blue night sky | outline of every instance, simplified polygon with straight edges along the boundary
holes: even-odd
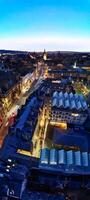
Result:
[[[36,50],[42,50],[46,47],[46,50],[73,50],[86,51],[90,51],[90,0],[0,0],[0,49],[9,49],[28,50],[32,51]]]

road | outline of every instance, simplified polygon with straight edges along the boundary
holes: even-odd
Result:
[[[10,117],[11,117],[13,113],[18,111],[18,108],[19,110],[22,106],[23,105],[25,104],[26,100],[26,98],[27,100],[29,96],[36,90],[37,90],[42,83],[43,78],[42,80],[41,76],[39,79],[34,81],[30,89],[25,93],[20,95],[19,101],[18,99],[13,105],[10,110],[5,117],[5,118],[2,125],[0,129],[0,148],[2,145],[3,141],[5,137],[8,132],[9,124],[8,122]]]
[[[49,116],[49,112],[46,112],[46,109],[44,105],[42,112],[41,110],[41,112],[39,117],[38,118],[38,122],[34,133],[32,141],[33,141],[33,151],[32,155],[35,157],[40,158],[40,150],[45,147],[45,141],[47,129]]]

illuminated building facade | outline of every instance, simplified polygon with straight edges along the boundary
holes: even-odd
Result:
[[[87,108],[88,110],[87,104],[83,96],[84,95],[79,95],[76,93],[77,94],[70,93],[64,92],[66,93],[60,92],[55,91],[53,94],[52,100],[51,111],[51,121],[53,121],[66,122],[70,124],[75,124],[82,125],[85,121],[87,118]]]
[[[82,80],[87,82],[90,83],[90,73],[88,72],[87,74],[87,71],[81,70],[83,71],[78,71],[78,69],[77,68],[71,69],[66,69],[68,68],[64,69],[60,70],[62,69],[58,70],[60,69],[53,69],[53,65],[52,67],[49,67],[48,70],[48,78],[55,79],[65,78],[66,79],[69,77],[73,79],[74,80]]]
[[[18,81],[3,94],[2,93],[1,91],[0,95],[1,99],[0,97],[1,108],[0,117],[3,121],[3,119],[12,106],[13,106],[14,102],[19,100],[20,95],[21,95],[28,91],[32,85],[35,80],[36,80],[37,76],[37,69],[34,69],[36,70],[31,73],[26,74],[25,76],[21,77],[19,81]],[[39,72],[38,70],[38,74],[39,76]]]

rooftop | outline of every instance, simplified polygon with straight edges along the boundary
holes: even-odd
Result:
[[[19,80],[19,76],[17,74],[10,71],[5,71],[7,72],[3,71],[0,71],[0,86],[1,92],[2,94],[6,94],[7,91],[16,84]]]
[[[53,94],[52,101],[52,107],[55,107],[60,109],[61,108],[67,109],[80,111],[84,111],[88,109],[87,104],[85,100],[83,95],[81,93],[80,95],[76,93],[74,95],[71,91],[71,93],[64,92],[66,93],[62,92],[57,92],[56,90]]]
[[[67,127],[67,129],[64,129],[58,126],[58,127],[52,125],[48,125],[46,139],[46,145],[48,140],[49,139],[55,148],[60,149],[62,148],[67,149],[80,149],[82,151],[88,151],[88,142],[85,130],[81,129],[82,130],[78,130],[74,128],[71,128]]]
[[[64,173],[71,174],[90,174],[90,154],[88,152],[72,151],[73,150],[66,151],[62,149],[61,150],[51,149],[52,150],[46,149],[42,149],[41,154],[39,167],[43,169],[48,170],[60,171]]]

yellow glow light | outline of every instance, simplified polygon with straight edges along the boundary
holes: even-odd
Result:
[[[18,148],[17,153],[28,156],[32,156],[31,153],[31,152],[23,150],[24,149],[19,149]]]
[[[77,113],[72,113],[71,115],[75,117],[79,116],[79,114]]]
[[[67,127],[67,123],[66,122],[62,122],[50,121],[50,124],[54,126],[56,126],[62,129],[65,129],[66,131]]]
[[[42,128],[44,125],[44,120],[41,120],[40,125]]]

